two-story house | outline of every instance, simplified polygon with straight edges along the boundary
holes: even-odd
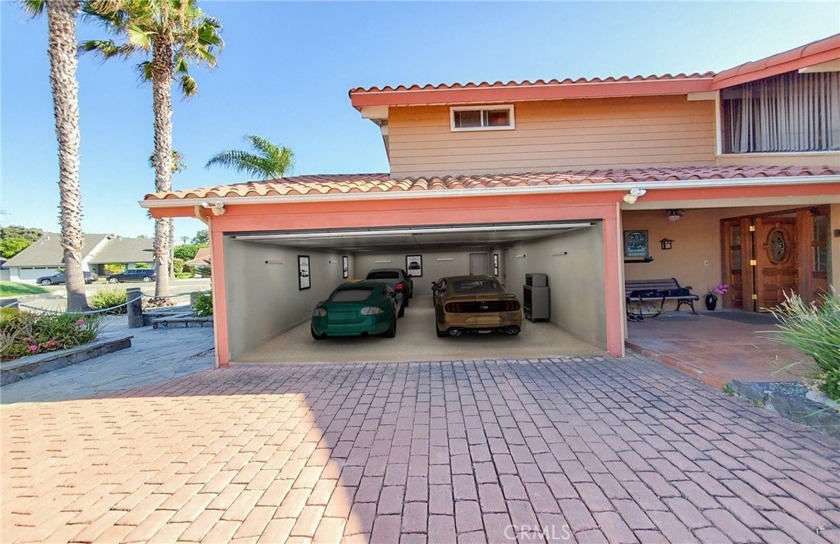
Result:
[[[623,355],[626,336],[624,280],[674,277],[700,294],[722,282],[733,286],[723,301],[726,307],[754,311],[777,305],[784,292],[797,291],[810,301],[840,278],[840,34],[777,55],[717,73],[590,79],[359,88],[350,91],[351,105],[379,127],[390,164],[387,174],[300,176],[277,180],[148,195],[141,203],[156,217],[196,216],[209,224],[212,242],[218,364],[225,365],[308,319],[311,308],[345,278],[362,276],[373,267],[407,267],[406,258],[422,264],[414,280],[418,294],[429,294],[429,281],[448,274],[491,273],[520,297],[527,273],[546,273],[550,289],[550,323],[613,355]],[[299,281],[302,265],[308,266],[308,282]]]

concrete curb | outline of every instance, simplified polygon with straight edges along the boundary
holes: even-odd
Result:
[[[34,376],[62,368],[130,347],[133,336],[126,336],[117,338],[96,341],[69,349],[30,356],[0,365],[0,387],[9,384]]]

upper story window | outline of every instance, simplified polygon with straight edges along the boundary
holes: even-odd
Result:
[[[514,109],[513,105],[505,105],[501,106],[469,107],[454,107],[450,109],[451,119],[451,131],[500,130],[510,130],[514,128]]]
[[[840,72],[822,73],[789,73],[726,89],[721,92],[722,120],[722,149],[724,153],[797,152],[840,150]]]

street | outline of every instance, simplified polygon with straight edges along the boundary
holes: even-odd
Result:
[[[50,293],[28,295],[17,297],[21,305],[31,307],[50,310],[63,311],[66,306],[66,287],[61,285],[47,287]],[[189,303],[188,294],[197,291],[206,291],[210,289],[210,278],[197,278],[182,280],[172,280],[170,284],[170,292],[174,302],[179,305]],[[147,283],[129,283],[109,284],[97,282],[86,286],[86,293],[89,298],[99,290],[108,289],[125,289],[133,287],[139,287],[144,295],[154,296],[155,285],[153,282]]]

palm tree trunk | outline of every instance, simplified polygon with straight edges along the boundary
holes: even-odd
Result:
[[[154,121],[154,153],[155,183],[157,191],[170,191],[172,176],[172,113],[171,90],[174,79],[173,53],[171,44],[162,39],[154,42],[152,64],[152,78]],[[169,298],[171,240],[172,236],[172,219],[165,218],[155,220],[155,241],[154,245],[156,277],[155,298]]]
[[[81,199],[79,180],[79,150],[80,140],[78,98],[76,22],[81,6],[80,0],[51,0],[46,3],[48,20],[49,40],[50,78],[53,98],[59,157],[59,173],[61,244],[63,248],[68,310],[79,310],[88,309],[86,296],[81,253],[84,242],[82,226]]]

